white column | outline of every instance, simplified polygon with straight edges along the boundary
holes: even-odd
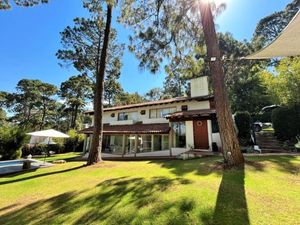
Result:
[[[208,136],[209,146],[209,150],[213,151],[212,150],[212,124],[211,120],[207,120],[207,125],[208,129],[207,133],[208,131]]]

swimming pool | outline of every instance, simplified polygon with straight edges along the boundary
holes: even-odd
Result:
[[[23,159],[19,160],[14,160],[0,161],[0,175],[12,173],[23,171],[23,162],[27,159]],[[53,164],[47,163],[45,163],[41,161],[35,160],[30,160],[31,162],[31,169],[37,169],[41,167],[46,167],[51,165]]]

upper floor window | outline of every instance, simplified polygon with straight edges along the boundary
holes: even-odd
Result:
[[[151,109],[150,112],[150,118],[163,118],[167,115],[171,113],[176,112],[176,107],[171,107],[173,108],[169,108],[155,109]]]
[[[121,112],[119,113],[118,114],[118,121],[134,120],[137,120],[138,114],[138,112]]]

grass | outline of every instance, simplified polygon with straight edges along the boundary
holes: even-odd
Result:
[[[300,156],[270,156],[266,157],[249,157],[244,168],[223,171],[215,165],[221,158],[215,157],[184,161],[105,162],[101,164],[89,167],[83,166],[84,162],[78,162],[74,161],[31,172],[0,178],[0,224],[119,224],[176,224],[180,225],[189,224],[218,224],[233,225],[238,224],[295,225],[300,224]],[[66,158],[62,154],[59,158]]]
[[[67,161],[77,160],[75,159],[81,156],[81,153],[79,152],[68,152],[70,153],[59,154],[51,155],[50,157],[46,157],[45,160],[47,162],[52,162],[56,160],[69,160]],[[44,156],[40,156],[38,157],[34,157],[34,159],[42,161],[44,161]]]

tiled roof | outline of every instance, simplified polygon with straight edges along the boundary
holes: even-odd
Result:
[[[166,116],[166,118],[170,120],[177,119],[191,119],[195,118],[208,117],[208,116],[216,114],[216,110],[214,109],[202,109],[200,110],[193,110],[185,111],[175,112]]]
[[[169,124],[167,123],[162,123],[158,124],[142,124],[122,125],[112,125],[104,124],[103,127],[103,133],[106,134],[168,134],[170,130]],[[89,127],[78,132],[80,133],[91,134],[93,133],[93,127]]]
[[[191,101],[204,101],[213,99],[213,95],[206,95],[208,96],[194,97],[180,97],[168,99],[166,99],[155,101],[146,102],[135,104],[119,106],[112,107],[108,108],[104,108],[104,111],[112,111],[124,109],[128,109],[142,107],[156,105],[170,104],[173,103]],[[93,110],[89,110],[84,112],[87,114],[93,114],[94,112]]]

